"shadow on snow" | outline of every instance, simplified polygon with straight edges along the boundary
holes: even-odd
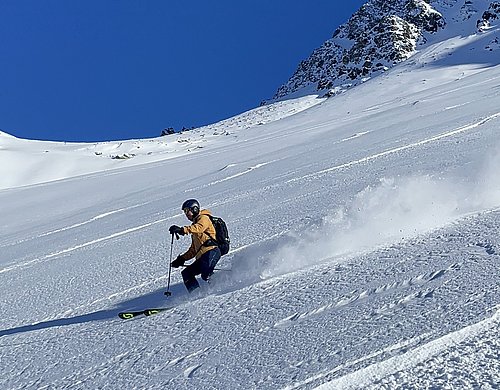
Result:
[[[172,296],[168,298],[164,295],[165,288],[158,289],[147,294],[129,299],[122,302],[112,308],[75,316],[55,319],[8,329],[0,330],[0,337],[71,325],[118,319],[118,312],[141,310],[148,308],[169,307],[176,307],[189,302],[210,296],[226,294],[254,284],[260,281],[260,272],[262,265],[262,259],[272,249],[268,242],[267,245],[257,245],[261,248],[247,248],[224,259],[223,264],[232,263],[231,272],[217,271],[213,277],[213,284],[208,286],[199,279],[202,284],[201,291],[194,297],[188,294],[182,282],[170,285]],[[220,268],[225,269],[224,264]]]
[[[182,299],[185,301],[189,299],[182,283],[171,286],[172,295],[179,295],[179,298],[171,299],[165,297],[163,288],[147,294],[124,301],[111,309],[101,310],[86,314],[70,317],[55,319],[8,329],[0,330],[0,337],[5,336],[64,326],[114,319],[118,319],[117,315],[120,311],[129,310],[139,310],[154,307],[168,307],[180,304]]]

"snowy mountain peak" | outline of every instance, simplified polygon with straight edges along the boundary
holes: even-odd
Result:
[[[467,36],[475,34],[491,27],[499,19],[500,2],[480,0],[391,0],[371,0],[354,13],[348,22],[339,27],[330,39],[314,51],[309,58],[301,62],[292,77],[278,89],[273,99],[277,100],[287,97],[299,96],[309,93],[318,93],[330,96],[377,75],[410,57],[421,47],[457,35]],[[493,46],[498,45],[498,35],[485,50],[491,50]]]

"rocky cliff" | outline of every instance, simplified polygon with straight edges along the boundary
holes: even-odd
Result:
[[[352,15],[349,21],[338,28],[330,39],[314,51],[309,58],[301,62],[291,78],[277,90],[273,100],[280,100],[293,94],[318,93],[322,95],[332,95],[377,75],[412,56],[419,47],[446,36],[445,31],[467,26],[468,34],[480,33],[500,17],[500,1],[469,0],[370,0]]]

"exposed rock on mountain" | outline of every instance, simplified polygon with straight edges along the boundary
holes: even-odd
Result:
[[[301,62],[290,80],[278,89],[273,99],[278,100],[293,94],[302,94],[314,92],[329,96],[377,75],[398,63],[404,61],[414,54],[418,47],[432,41],[435,36],[447,29],[450,23],[455,25],[470,20],[476,21],[470,34],[489,28],[491,21],[499,17],[500,1],[469,0],[370,0],[355,13],[348,22],[338,28],[330,39],[312,53],[309,58]]]
[[[500,17],[500,1],[496,1],[491,3],[488,9],[483,13],[482,18],[478,21],[477,26],[481,31],[490,27],[490,23],[494,20],[498,20]]]

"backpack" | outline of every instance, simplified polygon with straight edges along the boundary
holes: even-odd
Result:
[[[215,243],[219,248],[221,252],[221,255],[225,255],[229,252],[230,244],[230,240],[228,230],[226,224],[222,218],[209,215],[209,217],[215,229],[216,233],[215,238],[211,238],[211,241],[215,242]]]

